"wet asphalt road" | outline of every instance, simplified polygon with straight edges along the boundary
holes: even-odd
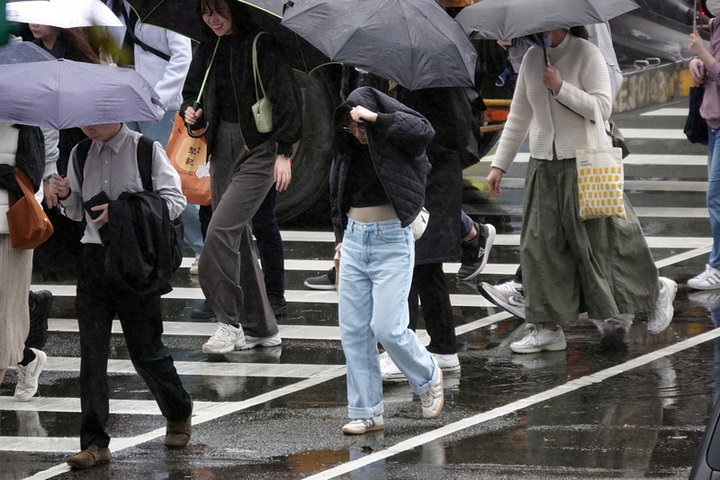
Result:
[[[11,369],[0,387],[0,480],[27,478],[94,479],[275,479],[324,478],[381,479],[512,479],[687,478],[720,384],[720,293],[688,291],[684,281],[703,270],[712,241],[705,203],[706,148],[688,143],[682,133],[687,102],[614,116],[633,153],[626,161],[626,191],[638,213],[661,274],[679,282],[674,321],[662,335],[649,335],[644,318],[637,318],[630,331],[626,349],[602,349],[599,329],[584,317],[564,328],[569,348],[564,352],[518,355],[510,353],[506,345],[522,333],[522,321],[488,304],[473,285],[455,282],[456,264],[446,264],[461,349],[462,372],[445,378],[445,408],[437,420],[422,420],[419,400],[405,383],[385,385],[385,431],[354,437],[341,435],[340,428],[346,420],[344,360],[339,341],[335,293],[305,290],[302,280],[329,268],[333,240],[326,225],[293,225],[284,227],[289,314],[280,320],[283,346],[210,358],[199,352],[203,341],[215,330],[212,323],[192,322],[188,311],[203,301],[197,280],[188,273],[190,258],[176,275],[174,292],[165,297],[166,342],[195,404],[193,437],[187,449],[167,450],[163,445],[164,421],[141,380],[133,371],[121,334],[113,335],[114,355],[110,363],[112,463],[84,472],[69,472],[63,460],[79,448],[79,354],[72,279],[34,280],[33,289],[50,289],[55,295],[47,353],[51,357],[40,379],[39,395],[27,403],[15,403],[12,398],[16,375]],[[524,163],[517,164],[506,179],[503,196],[491,199],[484,185],[488,161],[466,170],[465,209],[473,218],[494,224],[499,233],[486,270],[477,280],[497,283],[510,278],[517,265]]]

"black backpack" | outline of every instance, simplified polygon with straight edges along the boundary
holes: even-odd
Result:
[[[151,138],[141,134],[138,142],[136,155],[139,172],[144,190],[153,192],[152,177],[153,145],[155,141]],[[184,224],[181,216],[173,220],[171,261],[173,273],[179,268],[182,262],[184,245]],[[78,143],[76,153],[77,167],[78,165],[77,173],[81,186],[84,178],[84,168],[92,141],[91,139],[87,138]]]

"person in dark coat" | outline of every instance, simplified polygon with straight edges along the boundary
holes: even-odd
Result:
[[[434,127],[436,134],[426,151],[433,170],[428,174],[425,207],[431,214],[426,232],[415,244],[415,266],[409,302],[410,312],[410,328],[416,330],[418,323],[420,302],[426,328],[431,339],[427,348],[436,359],[445,372],[457,372],[461,369],[457,353],[454,318],[449,291],[443,269],[443,262],[454,262],[464,256],[463,249],[471,250],[469,264],[480,262],[479,271],[484,268],[495,234],[494,227],[473,222],[462,212],[462,169],[461,154],[469,142],[472,112],[466,92],[461,87],[435,88],[412,91],[397,86],[398,100],[424,115]],[[383,379],[391,381],[405,380],[405,376],[385,354],[381,359]],[[483,246],[483,260],[477,256]],[[472,271],[479,270],[477,265]]]
[[[418,113],[371,87],[362,87],[352,92],[336,111],[333,123],[338,129],[333,142],[334,157],[330,180],[332,218],[340,259],[338,297],[338,311],[342,344],[347,366],[348,413],[351,421],[341,429],[345,434],[360,434],[384,428],[381,372],[377,345],[378,340],[407,377],[414,392],[420,396],[424,418],[436,418],[443,406],[442,370],[409,328],[407,300],[414,262],[414,240],[411,224],[423,207],[426,177],[430,166],[424,149],[435,134],[430,123]]]
[[[291,158],[294,143],[300,140],[301,120],[298,96],[291,70],[282,57],[282,50],[270,34],[260,35],[257,40],[258,71],[272,108],[272,130],[261,134],[256,125],[251,106],[256,102],[252,55],[252,44],[261,29],[243,14],[240,2],[221,0],[201,0],[200,9],[210,37],[201,43],[193,58],[183,91],[184,102],[179,110],[186,123],[196,129],[206,125],[207,152],[212,158],[210,170],[213,210],[198,268],[200,285],[207,300],[218,320],[218,329],[202,347],[203,353],[218,354],[261,346],[276,346],[282,343],[272,306],[269,301],[253,238],[252,221],[274,183],[278,191],[286,190],[291,178]],[[201,107],[195,106],[207,71],[208,77],[201,98]]]

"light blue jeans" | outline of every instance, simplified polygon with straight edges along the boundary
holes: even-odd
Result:
[[[401,229],[399,219],[373,223],[362,223],[349,219],[341,248],[338,296],[338,307],[341,339],[347,366],[347,389],[349,418],[362,419],[383,414],[382,384],[377,343],[379,341],[408,380],[415,394],[423,394],[439,381],[440,371],[434,359],[420,342],[414,332],[408,328],[409,314],[407,300],[412,278],[414,261],[414,242],[410,226]]]
[[[714,241],[708,263],[712,268],[720,269],[720,130],[709,128],[708,149],[708,187],[706,200],[709,213],[710,223]]]

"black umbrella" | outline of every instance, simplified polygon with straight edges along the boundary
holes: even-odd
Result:
[[[328,63],[329,59],[307,42],[288,29],[281,25],[281,16],[285,0],[254,0],[250,1],[234,0],[246,8],[245,16],[255,23],[261,29],[268,32],[283,46],[287,63],[294,68],[307,72],[318,66]],[[129,0],[129,3],[141,22],[161,27],[183,35],[197,41],[202,40],[205,30],[205,24],[199,12],[199,0]]]
[[[282,23],[315,46],[332,60],[358,67],[399,84],[411,90],[435,87],[472,86],[474,82],[476,51],[459,24],[434,0],[295,0],[289,1]]]

